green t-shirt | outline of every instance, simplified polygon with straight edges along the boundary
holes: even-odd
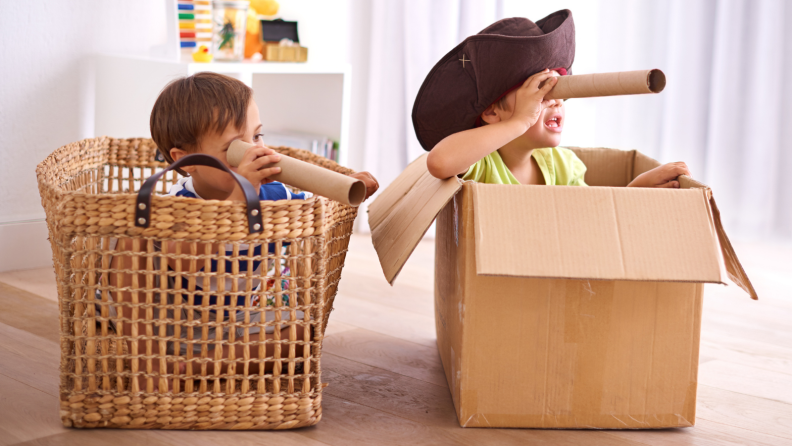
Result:
[[[586,167],[573,151],[565,148],[548,148],[534,149],[532,155],[536,161],[543,175],[546,185],[557,185],[588,186],[584,181]],[[521,184],[513,175],[502,159],[498,151],[494,151],[471,166],[463,176],[462,180],[470,180],[483,183],[500,184]]]

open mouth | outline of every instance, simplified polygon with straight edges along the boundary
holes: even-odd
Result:
[[[561,127],[561,122],[562,118],[559,116],[555,116],[545,122],[545,126],[553,128]]]
[[[560,132],[562,129],[562,122],[563,118],[559,115],[554,115],[544,123],[546,128],[552,131]]]

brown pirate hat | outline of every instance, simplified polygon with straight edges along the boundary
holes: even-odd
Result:
[[[574,59],[575,47],[575,31],[571,11],[560,10],[534,23],[526,18],[510,18],[497,21],[477,34],[467,38],[442,58],[428,74],[419,91],[413,107],[412,118],[417,137],[423,148],[429,151],[446,136],[475,127],[477,119],[485,109],[513,87],[520,84],[532,75],[547,68],[564,68],[569,72]]]

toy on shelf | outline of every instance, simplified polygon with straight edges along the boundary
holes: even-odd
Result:
[[[250,0],[250,7],[255,10],[259,14],[265,16],[273,16],[278,13],[279,7],[279,3],[274,0]]]
[[[196,48],[202,45],[211,45],[212,36],[211,23],[211,4],[209,0],[179,0],[177,3],[178,17],[179,39],[183,57],[189,57],[194,52]]]
[[[308,49],[299,45],[299,39],[297,26],[297,22],[278,19],[276,20],[261,20],[261,40],[263,47],[262,53],[263,59],[268,61],[291,62],[307,62],[307,57]]]
[[[196,52],[193,53],[192,56],[194,62],[207,63],[212,61],[213,55],[209,52],[209,48],[204,45],[201,45]]]
[[[260,61],[263,47],[260,37],[260,24],[257,11],[251,6],[248,10],[247,17],[245,39],[245,44],[244,57],[247,59],[252,59],[256,61]]]
[[[232,61],[241,61],[244,56],[245,35],[248,5],[248,1],[219,1],[215,0],[213,4],[213,50],[214,56],[217,60]]]

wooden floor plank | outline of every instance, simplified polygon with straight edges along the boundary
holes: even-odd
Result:
[[[25,270],[20,270],[0,273],[0,282],[22,290],[57,303],[57,291],[56,278],[53,265],[49,267]]]
[[[699,384],[743,394],[755,396],[792,405],[792,374],[783,373],[759,368],[743,364],[737,364],[720,360],[715,360],[699,365]]]
[[[699,420],[693,428],[671,429],[659,431],[646,430],[628,431],[607,431],[608,434],[618,438],[634,441],[651,446],[671,446],[690,445],[713,446],[781,446],[790,444],[787,440],[777,437],[705,420]]]
[[[421,315],[416,313],[395,308],[385,308],[381,305],[339,293],[334,304],[335,308],[331,315],[331,319],[389,336],[395,337],[431,348],[436,345],[436,336],[433,315]]]
[[[697,401],[697,418],[722,424],[726,424],[752,431],[758,432],[788,439],[792,442],[792,405],[715,388],[705,385],[699,385]]]
[[[710,332],[706,337],[702,337],[700,349],[700,362],[702,363],[717,359],[740,364],[748,364],[760,368],[785,373],[792,371],[792,348],[787,348],[767,343],[755,341],[747,341],[741,338],[732,336],[726,333],[715,333]]]
[[[24,330],[43,338],[58,343],[60,339],[58,322],[58,304],[52,301],[0,282],[0,322],[9,326]]]
[[[55,343],[39,337],[22,330],[0,323],[0,374],[30,386],[55,397],[59,395],[59,383],[58,370],[60,358],[60,349]]]
[[[269,444],[273,444],[289,446],[324,446],[328,444],[302,436],[299,431],[276,432],[272,431],[268,432],[260,431],[254,432],[208,431],[172,431],[116,429],[69,429],[63,428],[61,433],[46,436],[23,442],[15,443],[14,446],[71,446],[75,445],[86,446],[138,446],[148,444],[154,445],[191,446],[209,446],[225,444],[236,446],[259,446]]]
[[[59,405],[57,397],[43,392],[14,379],[0,374],[0,444],[11,444],[31,440],[45,436],[61,433],[65,430],[59,419]]]
[[[430,295],[433,291],[424,286],[415,286],[415,282],[402,283],[398,282],[392,287],[388,285],[384,278],[380,280],[372,278],[371,273],[355,270],[344,272],[344,285],[339,288],[339,298],[351,297],[371,302],[385,308],[392,308],[422,315],[433,314],[433,300],[426,299],[425,295]],[[429,283],[430,287],[432,283],[430,279]]]
[[[343,332],[327,338],[323,345],[323,351],[340,357],[383,369],[445,387],[447,382],[436,346],[429,347],[405,341],[401,339],[361,329]]]
[[[548,445],[578,445],[582,443],[595,446],[604,445],[623,446],[639,444],[631,440],[600,435],[595,431],[525,430],[514,436],[509,430],[465,429],[455,426],[442,427],[434,426],[430,427],[418,422],[395,416],[373,408],[331,395],[327,395],[323,402],[323,421],[315,429],[305,432],[305,435],[335,445],[441,445],[523,445],[527,444]],[[569,432],[582,434],[577,440],[569,438]]]

